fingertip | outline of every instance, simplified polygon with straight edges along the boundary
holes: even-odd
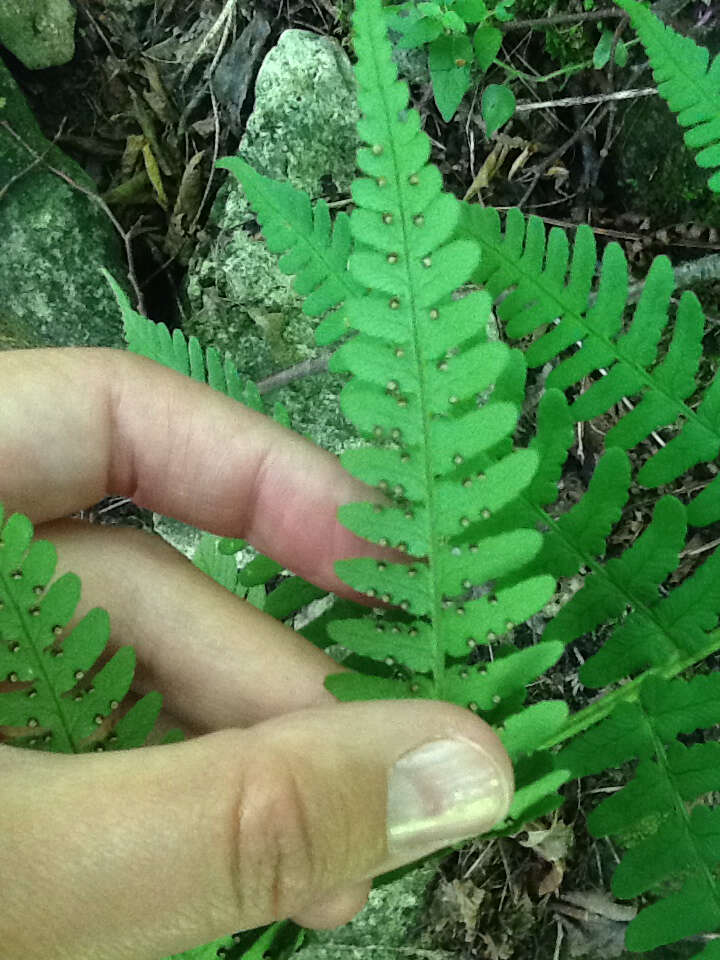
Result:
[[[318,930],[330,930],[342,926],[350,921],[366,906],[372,886],[371,882],[367,881],[343,889],[325,899],[320,900],[304,909],[292,918],[296,923],[309,929]]]

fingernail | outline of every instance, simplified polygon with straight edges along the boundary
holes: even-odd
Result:
[[[511,803],[511,786],[505,775],[488,754],[472,741],[461,739],[443,739],[430,742],[400,757],[392,769],[388,790],[388,850],[391,856],[405,856],[409,861],[446,845],[486,832],[506,815]]]

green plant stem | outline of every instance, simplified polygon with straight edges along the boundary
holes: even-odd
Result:
[[[511,76],[526,80],[532,83],[545,83],[562,76],[571,75],[592,66],[592,61],[590,60],[577,64],[567,66],[540,77],[520,71],[503,61],[497,59],[493,62],[502,68]]]
[[[647,670],[640,676],[618,688],[572,716],[558,733],[544,742],[538,749],[544,750],[552,748],[593,726],[610,714],[618,702],[631,702],[637,699],[641,685],[648,676],[653,675],[668,679],[672,678],[709,657],[720,650],[720,628],[709,633],[709,642],[704,648],[673,664]]]

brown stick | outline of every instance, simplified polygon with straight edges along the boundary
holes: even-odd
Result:
[[[67,116],[62,120],[58,130],[52,141],[42,155],[37,155],[35,159],[24,168],[10,178],[3,186],[0,190],[0,202],[12,185],[32,170],[36,166],[41,163],[61,136],[67,119]]]
[[[553,100],[537,102],[533,101],[517,104],[516,113],[527,112],[539,109],[585,105],[645,97],[657,95],[657,90],[654,86],[650,88],[634,89],[582,96],[568,97]]]
[[[329,359],[333,351],[327,351],[317,357],[306,360],[270,376],[256,384],[261,395],[280,388],[294,381],[314,374],[327,372]]]
[[[530,29],[595,21],[606,19],[624,17],[625,11],[617,9],[607,8],[602,10],[573,14],[558,14],[546,17],[496,23],[497,27],[504,32],[509,32],[524,29]]]

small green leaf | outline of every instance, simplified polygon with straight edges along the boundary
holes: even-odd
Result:
[[[602,32],[593,54],[593,64],[596,69],[601,69],[606,66],[609,61],[612,47],[613,33],[605,28]]]
[[[408,18],[400,18],[392,22],[391,27],[401,33],[402,37],[398,42],[398,47],[402,49],[414,49],[433,41],[442,34],[442,24],[435,18],[415,19]]]
[[[607,65],[610,59],[612,53],[614,33],[610,30],[604,29],[593,54],[593,64],[596,69],[601,69]],[[615,47],[614,59],[619,67],[624,67],[627,62],[628,55],[626,46],[622,41],[618,41]]]
[[[446,123],[451,120],[470,85],[470,63],[473,57],[472,46],[468,37],[464,35],[439,36],[429,47],[429,64],[436,104]]]
[[[442,18],[442,10],[440,4],[436,2],[420,2],[417,7],[420,18]]]
[[[247,545],[247,541],[235,538],[221,538],[218,544],[218,553],[227,555],[234,554],[245,548]]]
[[[508,87],[492,84],[485,88],[482,98],[482,114],[486,127],[487,136],[490,137],[513,116],[516,105],[516,100],[514,95]]]
[[[291,616],[304,606],[319,598],[326,596],[327,591],[305,581],[301,577],[293,576],[281,582],[267,597],[263,608],[265,612],[279,620],[283,620]]]
[[[444,29],[450,30],[456,33],[466,33],[467,29],[466,25],[462,18],[456,13],[453,11],[447,11],[442,17],[441,23]]]
[[[239,573],[240,582],[247,587],[251,587],[266,583],[273,577],[282,572],[283,566],[265,555],[260,554],[248,563]]]
[[[502,22],[508,22],[514,18],[514,12],[511,8],[514,4],[514,0],[500,0],[493,12],[495,19]]]
[[[466,23],[479,23],[484,21],[489,17],[489,12],[487,7],[483,0],[456,0],[453,8]]]
[[[502,44],[502,32],[495,27],[489,26],[482,26],[476,30],[473,40],[476,61],[482,70],[486,71],[494,61],[499,51]]]

